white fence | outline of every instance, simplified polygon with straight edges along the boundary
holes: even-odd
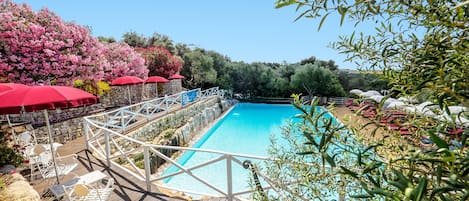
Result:
[[[213,96],[223,96],[224,92],[220,90],[216,87],[202,91],[197,89],[159,98],[120,108],[112,111],[90,116],[84,118],[84,126],[87,148],[99,156],[107,161],[108,166],[121,169],[139,180],[146,182],[147,190],[151,191],[152,185],[191,194],[221,198],[229,200],[236,200],[253,191],[245,190],[237,192],[233,192],[233,179],[232,168],[237,165],[243,166],[243,160],[249,159],[258,160],[272,160],[265,157],[237,154],[219,151],[185,147],[165,146],[146,143],[122,134],[128,129],[141,120],[150,119],[184,106],[188,103],[198,101]],[[203,152],[215,154],[216,157],[191,167],[185,167],[177,161],[167,156],[164,152],[169,150],[172,151],[180,151]],[[162,184],[163,180],[182,174],[188,175],[196,180],[202,185],[217,192],[216,194],[210,194],[198,192],[194,192],[189,189],[179,189]],[[223,160],[226,165],[226,169],[219,171],[221,177],[227,177],[227,184],[223,187],[217,186],[192,173],[194,170],[206,167]],[[179,170],[168,175],[156,174],[151,174],[151,157],[157,157],[174,166]],[[258,172],[258,174],[263,180],[265,184],[264,189],[272,189],[281,194],[266,176]],[[132,158],[133,155],[143,153],[143,169],[139,168]],[[288,192],[290,189],[284,189]]]

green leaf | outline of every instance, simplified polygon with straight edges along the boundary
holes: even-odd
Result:
[[[363,170],[363,174],[366,174],[377,168],[381,166],[382,163],[378,163],[374,162],[369,165],[367,165],[367,167]]]
[[[296,17],[294,21],[297,21],[302,18],[307,14],[311,11],[310,10],[306,10],[304,11],[297,17]]]
[[[328,154],[324,152],[322,155],[324,157],[331,167],[336,167],[336,164],[333,158],[328,155]]]
[[[344,25],[343,24],[344,20],[347,13],[348,8],[344,7],[346,8],[339,9],[341,10],[341,12],[340,15],[341,13],[340,26]]]
[[[328,13],[324,15],[321,20],[318,27],[318,30],[319,32],[321,28],[327,17],[330,13]]]
[[[341,168],[343,172],[342,173],[349,175],[355,178],[358,178],[357,175],[358,177],[358,174],[354,172],[350,171],[350,170],[343,166],[340,166],[340,168]]]
[[[305,131],[304,133],[303,131],[303,134],[307,139],[310,143],[312,143],[315,147],[319,149],[319,147],[314,138],[312,135],[312,133],[309,133]]]
[[[316,152],[310,151],[306,151],[304,152],[297,152],[298,155],[307,155],[315,153]]]
[[[356,195],[352,195],[349,197],[362,199],[366,198],[370,198],[375,197],[373,195],[365,194],[360,194]]]
[[[425,195],[426,189],[427,189],[427,185],[428,181],[426,177],[422,177],[420,180],[418,185],[414,190],[413,194],[415,198],[415,199],[413,200],[418,201],[422,200]]]
[[[281,0],[277,0],[276,5],[275,3],[275,7],[276,9],[292,5],[292,4],[296,4],[298,2],[295,0],[287,0],[289,1]]]
[[[449,145],[444,140],[439,137],[440,136],[435,135],[435,131],[432,129],[433,130],[429,130],[429,133],[428,131],[431,140],[440,148],[444,148],[449,149]]]

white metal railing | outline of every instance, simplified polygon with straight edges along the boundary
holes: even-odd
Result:
[[[107,161],[107,165],[114,168],[118,168],[138,179],[146,182],[147,189],[150,193],[152,185],[164,188],[197,195],[224,198],[228,200],[240,199],[247,194],[252,193],[252,190],[244,190],[237,192],[233,192],[233,179],[232,170],[234,166],[243,166],[243,160],[249,159],[256,160],[274,160],[266,157],[238,154],[213,150],[185,147],[168,146],[151,144],[132,138],[121,133],[127,128],[139,120],[139,118],[149,118],[159,113],[163,114],[168,112],[176,105],[183,107],[186,103],[200,100],[214,95],[221,96],[225,94],[217,87],[202,91],[197,89],[147,101],[117,109],[112,111],[90,116],[84,118],[84,128],[87,148],[99,156]],[[196,165],[187,168],[161,151],[168,150],[186,152],[201,152],[210,153],[216,155],[215,157]],[[198,192],[194,192],[189,189],[179,189],[162,184],[164,180],[182,174],[187,175],[199,182],[202,185],[216,192],[216,194],[211,194]],[[204,168],[222,160],[226,165],[225,171],[219,171],[220,177],[226,176],[227,180],[227,184],[223,187],[217,186],[194,174],[193,171],[197,169]],[[157,174],[151,174],[151,158],[155,156],[176,167],[178,171],[165,175],[161,173]],[[274,186],[272,181],[259,171],[258,174],[266,184],[263,189],[272,189],[280,195],[283,193]],[[137,166],[131,156],[138,153],[143,153],[143,170]],[[283,191],[290,192],[290,189],[282,189]]]
[[[161,114],[168,113],[175,106],[179,106],[183,107],[189,103],[204,99],[210,96],[217,95],[223,97],[225,92],[217,87],[215,87],[202,91],[200,88],[182,92],[168,96],[161,97],[131,105],[122,107],[111,111],[85,117],[84,121],[94,122],[94,123],[103,127],[120,131],[124,131],[133,124],[143,119],[147,119],[154,118],[156,114]]]
[[[106,128],[103,128],[104,133],[100,134],[94,133],[92,127],[101,127],[93,122],[90,122],[84,126],[89,131],[86,133],[92,136],[88,142],[90,150],[107,160],[108,166],[121,169],[139,180],[146,182],[147,187],[147,191],[151,191],[152,185],[166,189],[192,194],[203,196],[222,198],[229,200],[241,199],[248,194],[254,191],[250,190],[233,191],[233,177],[232,170],[235,165],[243,167],[243,160],[249,159],[254,160],[275,160],[270,158],[258,156],[231,153],[220,151],[195,148],[158,145],[150,144],[140,141]],[[199,152],[210,153],[216,155],[213,158],[190,167],[186,167],[170,157],[165,155],[161,150],[167,150]],[[180,175],[185,174],[198,181],[197,183],[217,192],[217,194],[212,194],[192,191],[191,189],[177,188],[162,184],[163,180]],[[219,174],[219,178],[226,176],[227,180],[227,184],[226,188],[219,187],[211,183],[203,178],[193,174],[193,170],[204,168],[221,161],[226,164],[226,169],[213,172],[213,174]],[[166,175],[158,174],[151,174],[151,155],[156,156],[162,159],[166,162],[176,167],[178,171]],[[282,196],[282,192],[276,187],[272,181],[261,172],[257,172],[267,185],[263,186],[264,190],[272,189]],[[130,155],[143,152],[144,160],[144,169],[139,169]],[[118,158],[124,161],[126,165],[116,161]],[[282,189],[283,191],[292,192],[290,189]],[[125,144],[128,146],[121,146]]]

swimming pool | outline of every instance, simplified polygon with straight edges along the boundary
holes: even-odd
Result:
[[[270,139],[272,134],[280,139],[281,128],[287,121],[294,121],[294,116],[300,112],[291,105],[256,104],[250,103],[238,103],[233,109],[210,129],[193,147],[206,149],[219,150],[226,152],[236,153],[268,157],[268,149],[271,144]],[[192,171],[192,173],[217,186],[226,189],[227,181],[225,173],[226,165],[226,161],[220,161],[203,168]],[[208,188],[190,176],[183,174],[168,179],[164,182],[169,186],[181,189],[188,189],[192,191],[210,194],[218,194],[213,190]],[[187,152],[177,160],[183,167],[190,167],[218,157],[216,154],[200,152]],[[248,184],[249,178],[249,172],[238,165],[232,165],[233,177],[233,192],[251,189]],[[166,175],[180,170],[173,166],[166,170],[162,175]]]

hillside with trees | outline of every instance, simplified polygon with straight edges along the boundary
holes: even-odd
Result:
[[[215,86],[230,90],[242,97],[279,97],[288,98],[293,93],[311,94],[321,96],[344,96],[350,88],[373,89],[385,89],[387,84],[376,75],[371,75],[341,70],[333,60],[323,61],[313,56],[294,63],[274,63],[260,62],[248,63],[241,61],[233,61],[227,56],[213,50],[208,50],[188,44],[176,43],[168,36],[157,33],[147,36],[131,31],[124,34],[121,39],[103,36],[93,37],[88,27],[64,21],[52,12],[46,9],[35,12],[26,4],[19,5],[8,1],[2,1],[0,5],[0,82],[18,82],[30,85],[37,84],[44,84],[78,86],[76,83],[85,83],[89,86],[79,86],[84,89],[98,88],[98,81],[109,82],[118,77],[128,75],[142,77],[157,75],[167,77],[179,73],[187,78],[183,80],[183,86],[188,89],[197,88],[207,88]]]

